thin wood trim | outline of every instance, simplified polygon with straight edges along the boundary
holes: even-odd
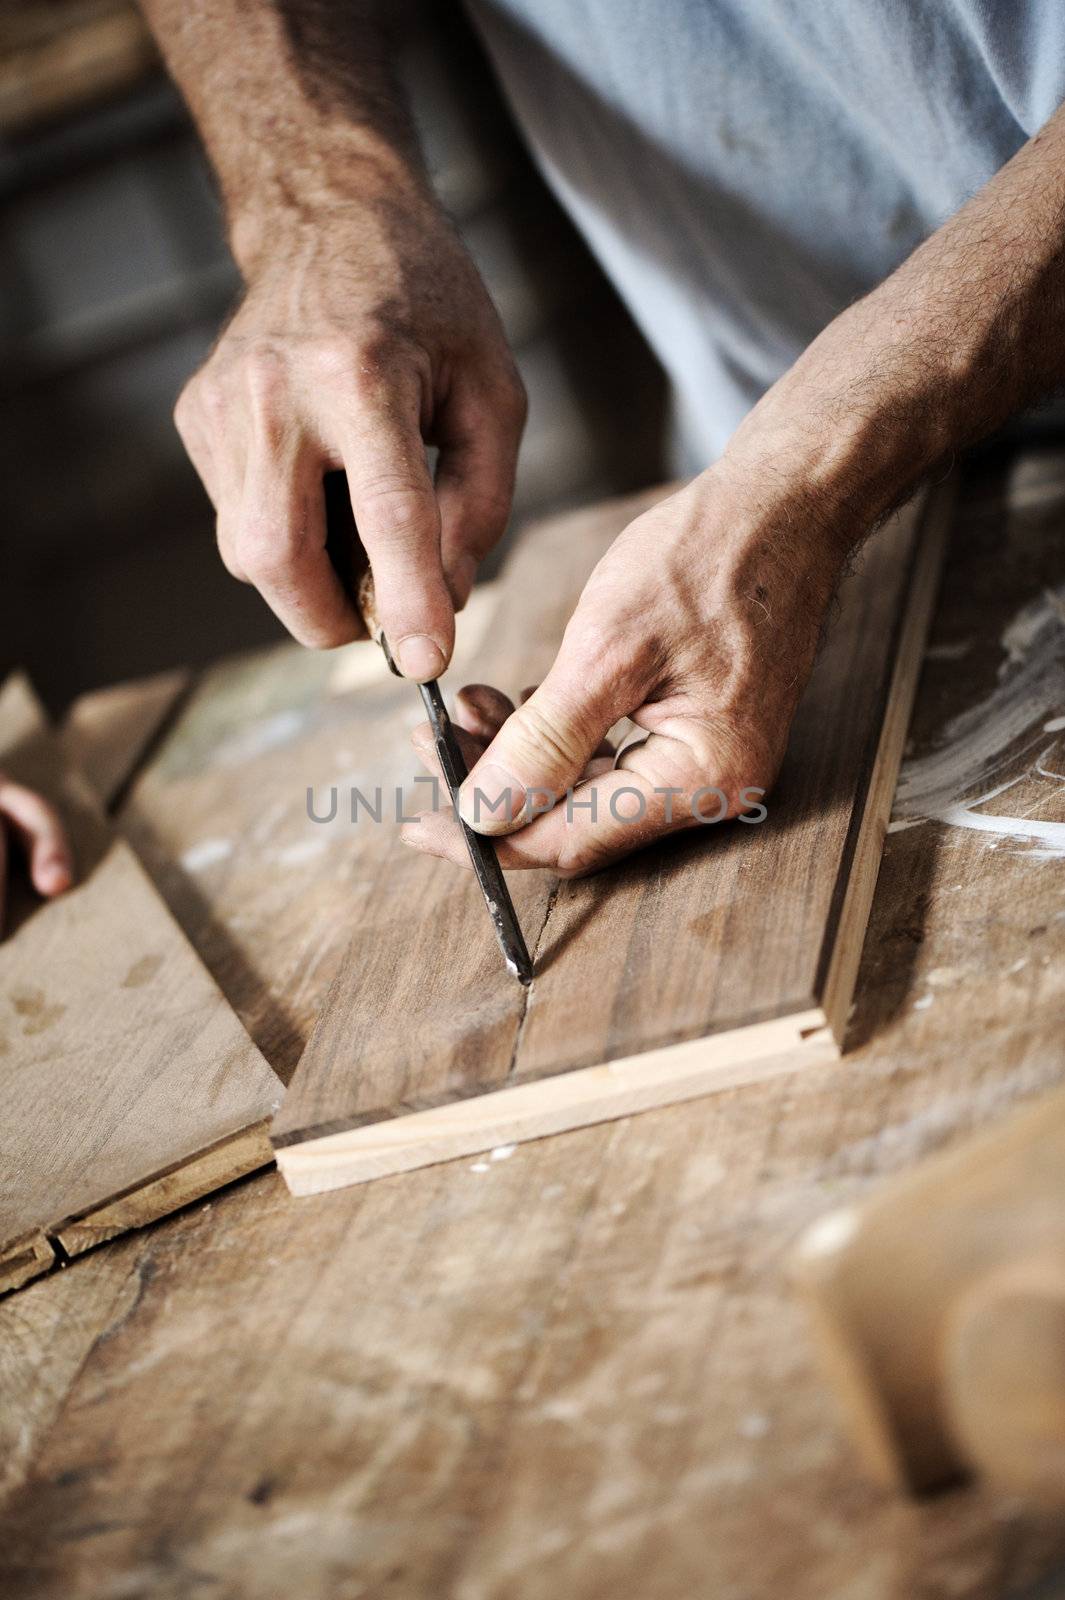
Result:
[[[952,477],[930,495],[921,515],[905,604],[902,608],[892,674],[886,695],[879,739],[853,848],[840,871],[846,880],[839,915],[827,930],[822,959],[826,976],[819,997],[832,1033],[842,1051],[898,776],[928,632],[941,579],[957,495],[957,483]]]
[[[402,1116],[363,1125],[288,1144],[275,1140],[277,1164],[293,1194],[306,1195],[477,1153],[502,1145],[533,1139],[760,1080],[798,1066],[836,1059],[839,1051],[826,1032],[824,1012],[816,1009],[752,1026],[517,1085]]]
[[[266,1119],[219,1140],[200,1153],[178,1163],[92,1209],[65,1221],[53,1230],[54,1237],[69,1256],[79,1255],[130,1229],[151,1223],[250,1173],[274,1163]]]
[[[55,1261],[55,1252],[47,1236],[41,1231],[36,1231],[8,1243],[0,1256],[0,1296],[19,1287],[49,1270]]]

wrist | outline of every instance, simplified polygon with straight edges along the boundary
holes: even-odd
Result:
[[[276,171],[260,173],[227,200],[229,248],[246,283],[260,275],[266,263],[297,252],[302,242],[328,243],[351,231],[365,236],[370,212],[375,216],[369,226],[376,232],[383,214],[402,214],[413,220],[422,219],[423,225],[440,220],[439,204],[418,164],[393,149],[368,147],[363,141],[299,163],[301,178],[298,188]]]
[[[729,475],[754,485],[766,506],[787,517],[789,524],[838,569],[874,525],[934,469],[951,447],[943,410],[935,400],[942,387],[915,363],[899,342],[861,337],[866,330],[846,325],[847,313],[822,334],[768,392],[740,426],[717,465]]]

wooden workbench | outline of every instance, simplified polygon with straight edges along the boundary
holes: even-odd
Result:
[[[294,1200],[271,1171],[76,1262],[0,1304],[0,1476],[8,1495],[0,1536],[0,1584],[11,1597],[376,1596],[468,1600],[691,1600],[819,1600],[1005,1596],[1065,1558],[1063,1520],[969,1488],[917,1507],[868,1487],[842,1430],[786,1276],[790,1246],[809,1221],[1062,1077],[1065,1010],[1065,862],[972,829],[924,822],[889,835],[859,982],[852,1048],[841,1062],[658,1112],[309,1199]],[[254,734],[244,764],[232,756],[224,775],[227,822],[247,778],[246,827],[275,860],[258,904],[201,816],[152,814],[152,770],[127,800],[125,822],[159,886],[270,1062],[288,1077],[335,968],[349,885],[282,839],[284,803],[254,791]],[[1002,631],[1027,602],[1061,579],[1065,454],[1046,453],[984,470],[968,484],[919,694],[912,739],[917,753],[996,681]],[[155,762],[181,765],[237,702],[262,734],[279,678],[303,673],[309,695],[327,684],[331,661],[292,650],[213,673],[193,696]]]

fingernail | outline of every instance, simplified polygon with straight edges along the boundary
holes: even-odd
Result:
[[[419,681],[425,681],[439,676],[445,668],[445,657],[439,645],[430,637],[423,635],[410,635],[397,642],[396,657],[404,676]]]
[[[525,801],[525,790],[512,776],[494,763],[477,768],[459,790],[459,811],[462,818],[469,826],[484,834],[505,833],[521,814]]]

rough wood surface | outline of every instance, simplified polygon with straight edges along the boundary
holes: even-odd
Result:
[[[281,1087],[181,934],[126,842],[112,837],[84,783],[62,763],[58,745],[23,679],[10,679],[0,696],[0,755],[6,772],[46,793],[63,809],[71,828],[80,881],[54,902],[37,903],[26,888],[14,896],[8,935],[0,947],[0,1005],[4,1024],[0,1077],[4,1093],[4,1160],[0,1173],[0,1288],[25,1282],[25,1237],[56,1239],[66,1223],[146,1184],[272,1113]],[[183,1203],[169,1184],[164,1210]],[[139,1221],[160,1214],[145,1203]],[[5,1255],[13,1262],[10,1275],[2,1270]],[[194,1179],[186,1200],[201,1192]]]
[[[156,1220],[272,1163],[272,1151],[268,1134],[268,1122],[264,1119],[227,1135],[205,1149],[174,1163],[171,1167],[131,1186],[128,1191],[66,1219],[54,1231],[54,1239],[71,1258],[123,1233]]]
[[[105,810],[111,806],[189,690],[194,676],[187,669],[175,669],[143,680],[116,685],[82,695],[68,708],[59,734],[66,761],[82,774]]]
[[[293,1204],[275,1173],[257,1176],[191,1210],[85,1257],[0,1304],[0,1418],[14,1392],[41,1396],[37,1422],[27,1416],[12,1480],[33,1469],[0,1523],[0,1578],[19,1599],[298,1595],[304,1600],[359,1594],[420,1600],[602,1600],[621,1594],[652,1600],[1005,1600],[1065,1558],[1061,1519],[980,1490],[909,1505],[864,1480],[813,1357],[805,1316],[787,1283],[787,1255],[803,1227],[1060,1078],[1065,972],[1061,868],[969,829],[936,820],[889,834],[858,985],[853,1052],[842,1061],[704,1100]],[[299,1053],[349,921],[352,887],[343,852],[277,861],[298,844],[304,773],[279,765],[265,794],[262,747],[246,776],[225,765],[215,794],[225,828],[244,822],[267,874],[217,856],[168,878],[182,920],[206,927],[219,981],[278,1061]],[[1065,455],[1038,458],[970,489],[942,594],[912,730],[916,758],[935,746],[949,720],[996,685],[1006,625],[1059,579]],[[261,742],[282,669],[269,658],[218,674],[184,714],[164,758],[194,798],[193,765],[236,746],[243,704]],[[176,858],[217,837],[207,800],[172,809],[157,765],[138,791],[143,817]],[[353,749],[343,704],[328,703],[318,723],[317,783],[340,771],[336,752]],[[1053,780],[1032,780],[1017,813],[1056,796]],[[308,655],[287,668],[328,680],[329,660]],[[295,972],[296,1005],[278,1004]]]
[[[511,875],[538,976],[528,993],[514,984],[500,964],[475,882],[443,864],[404,850],[383,827],[350,828],[367,884],[346,956],[272,1130],[279,1166],[293,1191],[302,1194],[561,1130],[745,1082],[821,1048],[830,1020],[843,1032],[953,499],[948,491],[932,507],[913,506],[887,527],[843,589],[837,619],[798,714],[786,762],[763,825],[695,829],[590,880],[558,884],[543,873],[533,884]],[[595,561],[633,510],[632,503],[597,507],[531,530],[500,582],[499,609],[473,675],[512,688],[536,680]],[[389,729],[373,727],[373,750],[389,740]]]
[[[139,1283],[134,1266],[138,1244],[129,1238],[116,1242],[94,1263],[93,1272],[62,1273],[30,1286],[15,1300],[9,1296],[0,1309],[0,1501],[21,1483],[38,1442],[52,1422],[65,1393],[123,1290]],[[79,769],[87,774],[106,774],[106,782],[91,784],[102,804],[107,793],[117,794],[132,775],[146,747],[142,731],[159,726],[162,683],[179,675],[162,675],[79,699],[67,715],[61,734],[68,760],[72,749],[66,742],[75,724]],[[30,735],[37,721],[37,708],[25,697],[23,707],[32,712],[23,731]],[[41,1235],[35,1236],[39,1249],[52,1259],[52,1244]]]

